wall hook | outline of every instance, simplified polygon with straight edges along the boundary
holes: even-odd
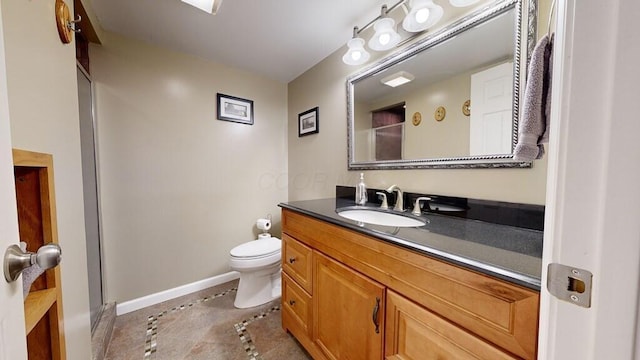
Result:
[[[76,33],[80,33],[81,31],[81,29],[75,27],[75,24],[79,23],[82,19],[80,15],[77,15],[77,19],[67,21],[66,27],[70,30]]]

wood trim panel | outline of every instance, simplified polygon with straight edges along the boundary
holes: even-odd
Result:
[[[15,166],[14,171],[15,191],[17,202],[17,211],[20,239],[21,242],[25,242],[28,251],[35,251],[45,244],[45,238],[42,212],[41,187],[41,169],[32,167],[21,167]],[[30,289],[26,290],[37,291],[47,289],[47,275],[37,277],[33,282]]]
[[[29,309],[31,311],[25,312],[25,322],[26,332],[28,335],[40,320],[49,310],[56,300],[56,289],[43,289],[45,290],[32,291],[25,300],[25,309]]]
[[[56,321],[52,317],[50,312],[46,312],[40,319],[26,337],[27,347],[27,355],[26,359],[31,360],[51,360],[59,358],[55,356],[56,352],[53,348],[53,343],[47,340],[52,338],[53,335],[50,330],[51,328],[51,323]]]
[[[531,290],[426,256],[410,250],[283,208],[283,232],[312,248],[320,251],[345,264],[439,315],[521,357],[528,359],[536,359],[539,300],[539,293]]]
[[[74,0],[74,13],[81,16],[81,21],[75,25],[76,27],[81,29],[81,33],[89,42],[97,44],[102,44],[93,25],[90,18],[87,13],[81,0]]]
[[[40,167],[53,168],[53,157],[49,154],[41,153],[18,149],[12,149],[12,151],[14,166]]]

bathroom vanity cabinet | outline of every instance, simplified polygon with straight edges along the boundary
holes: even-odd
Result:
[[[282,213],[283,235],[283,270],[282,325],[317,359],[535,359],[538,324],[539,292],[461,267],[335,224],[284,208]]]

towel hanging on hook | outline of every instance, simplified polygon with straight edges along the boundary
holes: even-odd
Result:
[[[543,144],[548,142],[549,138],[551,95],[553,44],[553,35],[551,31],[551,23],[555,7],[556,1],[554,0],[550,9],[547,33],[540,38],[534,49],[529,63],[523,103],[521,122],[518,131],[518,142],[514,150],[514,159],[518,161],[531,161],[542,158],[545,152]]]
[[[551,34],[551,30],[552,18],[553,20],[556,4],[556,0],[553,0],[551,4],[551,8],[549,14],[547,31],[547,35],[549,35]]]

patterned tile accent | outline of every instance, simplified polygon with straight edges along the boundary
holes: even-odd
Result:
[[[273,313],[280,310],[280,306],[276,305],[268,310],[261,313],[255,315],[248,319],[242,321],[234,325],[234,326],[244,348],[247,353],[248,360],[262,360],[262,356],[260,354],[256,349],[255,345],[247,329],[247,325],[257,320],[264,318]]]
[[[228,294],[237,291],[237,288],[232,288],[220,293],[219,293],[199,299],[188,304],[184,304],[162,312],[157,315],[148,316],[146,335],[144,359],[153,359],[157,349],[157,339],[158,323],[159,319],[168,314],[169,314],[191,308],[193,306]]]

